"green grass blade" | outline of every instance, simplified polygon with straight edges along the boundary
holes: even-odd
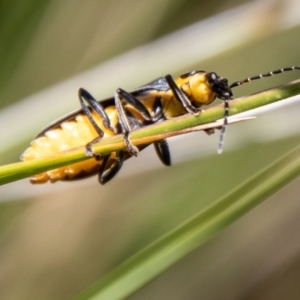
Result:
[[[300,172],[300,159],[299,155],[300,147],[298,147],[286,155],[248,180],[203,211],[190,220],[156,242],[141,251],[120,265],[81,294],[77,296],[74,300],[111,300],[124,299],[152,280],[185,256],[191,251],[234,222],[275,192],[298,176]]]
[[[146,127],[131,133],[131,140],[134,145],[138,145],[151,143],[155,141],[175,135],[184,133],[189,131],[188,129],[197,126],[214,122],[222,118],[224,114],[223,105],[219,105],[203,111],[197,117],[189,114]],[[73,150],[59,153],[52,157],[19,163],[12,164],[0,167],[0,185],[24,178],[66,165],[89,159],[85,154],[85,148],[81,147]],[[230,115],[233,115],[282,100],[291,97],[300,93],[300,80],[292,83],[253,95],[243,98],[232,100],[230,103]],[[118,150],[124,149],[125,147],[122,136],[118,135],[101,141],[93,146],[94,151],[98,153],[105,154]]]

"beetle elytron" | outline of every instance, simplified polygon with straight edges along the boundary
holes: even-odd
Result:
[[[201,112],[200,106],[209,104],[217,98],[224,100],[224,124],[222,128],[218,150],[221,152],[228,115],[229,101],[232,97],[232,88],[248,82],[288,71],[299,70],[300,66],[294,66],[273,71],[248,78],[229,85],[227,79],[219,76],[213,72],[207,72],[198,70],[185,73],[175,80],[169,75],[157,79],[129,93],[118,87],[113,97],[100,102],[96,101],[90,93],[83,89],[79,89],[79,99],[82,108],[62,118],[51,124],[42,131],[38,135],[31,143],[31,147],[22,154],[21,160],[26,161],[50,156],[56,153],[82,146],[87,146],[87,153],[91,153],[91,144],[99,139],[109,137],[116,134],[123,133],[127,149],[115,152],[103,157],[93,154],[91,159],[36,175],[31,178],[31,183],[43,183],[49,181],[81,179],[98,173],[100,183],[104,184],[113,178],[118,173],[125,159],[133,155],[137,156],[138,152],[149,145],[135,147],[130,141],[130,132],[141,127],[188,113],[196,115]],[[153,143],[159,159],[167,166],[172,165],[168,145],[166,139]]]

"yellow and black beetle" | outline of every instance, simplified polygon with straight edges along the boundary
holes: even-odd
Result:
[[[100,183],[104,184],[113,178],[118,173],[124,161],[132,155],[136,156],[140,150],[144,149],[147,145],[136,147],[130,142],[129,135],[131,131],[148,125],[188,113],[196,115],[200,113],[200,106],[209,104],[217,98],[224,100],[224,124],[222,128],[218,150],[221,152],[228,115],[229,101],[232,97],[232,88],[248,82],[288,71],[299,70],[300,66],[294,66],[280,69],[248,78],[229,85],[227,79],[219,76],[213,72],[207,72],[200,70],[188,72],[183,74],[175,80],[169,75],[157,79],[129,93],[118,87],[113,97],[99,102],[95,100],[91,94],[82,88],[79,89],[79,100],[82,108],[54,122],[47,127],[31,142],[31,146],[21,155],[21,160],[26,161],[50,156],[56,153],[82,146],[87,146],[87,154],[95,156],[88,160],[46,172],[30,178],[32,183],[43,183],[49,181],[81,179],[98,173]],[[91,144],[102,138],[106,138],[123,132],[127,149],[101,157],[91,152]],[[155,150],[162,163],[168,166],[172,164],[166,139],[154,143]]]

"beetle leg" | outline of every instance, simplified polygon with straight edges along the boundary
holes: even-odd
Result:
[[[171,90],[178,101],[180,101],[180,102],[186,110],[188,112],[195,115],[197,115],[202,111],[198,108],[193,106],[191,102],[181,89],[178,86],[174,80],[171,75],[166,75],[165,78]]]
[[[171,158],[168,144],[166,140],[164,139],[157,142],[153,143],[155,149],[158,157],[159,157],[161,161],[164,165],[169,166],[171,165]]]
[[[89,157],[94,157],[96,161],[99,161],[103,159],[104,157],[104,156],[98,153],[95,153],[92,148],[91,145],[97,142],[102,138],[100,137],[99,137],[95,139],[89,143],[85,146],[85,155]]]
[[[113,128],[111,127],[109,118],[107,114],[101,104],[94,99],[94,98],[89,92],[82,88],[80,88],[79,91],[79,100],[82,107],[84,113],[87,117],[92,125],[99,135],[98,137],[97,137],[86,145],[86,156],[90,156],[95,158],[98,161],[104,158],[101,154],[95,153],[92,149],[91,145],[97,142],[104,136],[104,132],[103,131],[98,125],[95,121],[92,115],[89,107],[85,102],[85,101],[89,104],[92,109],[96,111],[102,119],[103,124],[105,128],[109,129],[114,132],[115,132]]]
[[[169,166],[171,165],[171,155],[170,153],[168,144],[166,139],[163,139],[163,140],[153,143],[156,153],[159,158],[164,165]],[[161,98],[157,97],[154,102],[153,111],[154,115],[153,120],[154,122],[158,122],[166,120],[166,118],[164,115],[161,100]]]
[[[153,123],[155,123],[166,120],[167,118],[165,117],[161,101],[161,97],[156,97],[152,109],[153,116],[152,119]]]
[[[152,121],[152,118],[149,112],[145,106],[135,97],[131,94],[120,88],[119,87],[116,91],[116,92],[118,95],[118,99],[122,99],[127,103],[134,107],[141,115],[146,121]]]
[[[99,182],[103,185],[112,179],[118,172],[121,168],[123,164],[124,160],[124,151],[119,151],[117,152],[116,153],[116,157],[115,161],[112,165],[107,168],[107,166],[109,159],[111,156],[111,154],[105,156],[99,170],[98,177]]]
[[[110,120],[107,114],[101,104],[97,101],[94,98],[89,92],[82,88],[80,88],[79,91],[79,100],[84,113],[88,118],[90,122],[100,136],[102,137],[104,133],[101,129],[97,124],[94,119],[89,108],[86,104],[85,101],[92,107],[92,109],[96,111],[102,119],[103,124],[105,128],[109,129],[114,132],[115,132],[113,128],[111,127]]]
[[[211,135],[215,133],[215,129],[213,128],[208,129],[204,130],[204,131],[207,135]]]
[[[116,90],[114,98],[115,98],[115,104],[117,111],[120,125],[124,134],[124,140],[127,148],[130,154],[134,156],[137,156],[139,152],[138,148],[132,144],[130,140],[129,135],[132,130],[129,120],[126,113],[126,110],[122,103],[122,100],[129,104],[139,111],[139,112],[143,118],[147,121],[151,122],[152,118],[149,112],[143,104],[131,94],[120,88]]]

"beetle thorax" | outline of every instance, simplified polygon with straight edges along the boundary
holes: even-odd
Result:
[[[206,78],[205,73],[196,73],[188,78],[188,81],[184,84],[181,87],[184,92],[195,105],[200,107],[200,106],[211,103],[215,98],[215,94],[211,89],[207,82]]]

